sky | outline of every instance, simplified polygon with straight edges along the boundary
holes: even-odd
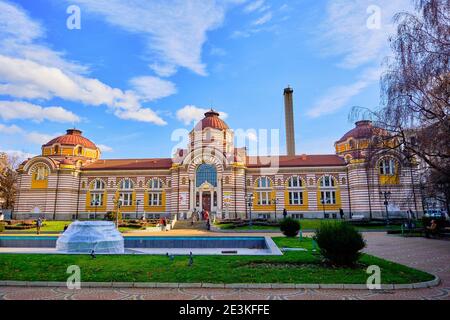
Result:
[[[231,129],[246,132],[246,144],[258,143],[261,153],[285,152],[283,89],[289,85],[294,89],[294,106],[297,154],[313,154],[334,153],[334,142],[354,126],[354,119],[348,117],[353,106],[375,109],[380,105],[380,78],[390,54],[389,37],[395,33],[394,14],[414,9],[410,0],[323,0],[7,0],[0,0],[0,151],[26,158],[40,153],[41,145],[75,127],[102,149],[102,158],[146,158],[171,157],[173,150],[184,143],[181,134],[190,131],[206,110],[212,108],[220,112]],[[265,131],[279,133],[279,137],[268,143],[264,141]],[[279,142],[278,148],[270,148]]]

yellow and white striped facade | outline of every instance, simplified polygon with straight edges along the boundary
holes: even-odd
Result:
[[[373,165],[369,166],[364,158],[364,145],[366,137],[350,136],[336,143],[336,155],[308,155],[271,157],[273,166],[255,157],[249,157],[244,148],[235,148],[233,132],[219,119],[217,113],[209,112],[203,122],[191,132],[189,145],[186,149],[178,150],[174,157],[166,159],[131,159],[101,160],[99,151],[78,145],[58,145],[57,151],[66,150],[55,155],[54,145],[44,145],[42,154],[23,163],[19,169],[18,191],[14,213],[17,218],[44,216],[49,219],[65,220],[70,219],[101,218],[108,212],[117,210],[119,205],[124,218],[140,218],[144,213],[147,218],[168,217],[190,218],[193,212],[205,209],[220,218],[249,218],[251,212],[253,218],[264,217],[281,217],[284,209],[295,218],[318,218],[338,216],[341,207],[347,217],[351,214],[380,218],[385,216],[384,192],[390,191],[388,208],[391,216],[403,214],[410,209],[420,214],[423,210],[415,165],[410,163],[397,154],[381,155],[372,159]]]

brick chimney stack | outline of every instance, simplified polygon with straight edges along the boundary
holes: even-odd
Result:
[[[296,151],[295,146],[295,131],[294,122],[293,99],[293,92],[294,92],[292,88],[289,87],[284,90],[285,115],[286,136],[286,140],[287,156],[295,156]]]

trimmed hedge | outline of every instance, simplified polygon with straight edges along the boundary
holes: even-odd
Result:
[[[354,266],[359,259],[361,254],[360,252],[366,245],[361,233],[356,230],[353,226],[345,222],[335,222],[331,223],[322,223],[319,229],[318,229],[314,238],[320,248],[320,252],[327,262],[339,266]]]
[[[290,237],[295,237],[299,234],[300,228],[301,227],[299,221],[295,220],[291,218],[286,218],[280,222],[280,229],[285,236]]]

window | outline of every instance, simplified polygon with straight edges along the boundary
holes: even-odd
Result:
[[[257,183],[257,187],[260,188],[270,188],[271,186],[271,182],[269,178],[267,177],[262,177],[258,179]]]
[[[150,192],[149,195],[149,206],[162,206],[162,193],[154,193]]]
[[[98,179],[94,181],[93,186],[93,190],[103,190],[105,188],[105,184],[102,180]]]
[[[335,182],[333,178],[330,176],[325,176],[321,179],[320,186],[323,187],[333,187],[335,186]]]
[[[129,179],[123,179],[120,184],[120,189],[123,190],[129,190],[133,189],[133,182]]]
[[[303,187],[303,182],[301,178],[297,176],[293,176],[288,179],[288,201],[289,205],[302,205],[304,204],[303,199],[303,193],[301,188]]]
[[[333,205],[337,203],[336,200],[336,192],[334,191],[322,191],[321,194],[321,198],[323,202],[322,204],[326,204],[325,205],[329,204]]]
[[[104,194],[102,193],[98,193],[99,192],[95,193],[91,193],[91,206],[103,206],[103,202]]]
[[[56,145],[54,147],[54,154],[59,154],[59,147],[60,146]]]
[[[162,191],[163,187],[163,184],[162,180],[157,178],[152,178],[149,182],[148,204],[150,206],[162,206],[162,201],[163,195]]]
[[[133,193],[132,191],[134,187],[132,180],[127,178],[122,180],[119,185],[121,192],[119,196],[122,201],[122,206],[132,206],[133,204]],[[129,190],[128,192],[122,192],[126,191]]]
[[[132,206],[133,202],[132,195],[134,194],[130,193],[121,193],[120,195],[120,199],[122,199],[122,206]]]
[[[290,191],[289,194],[289,205],[303,205],[303,192],[294,192]]]
[[[258,205],[270,205],[270,198],[271,192],[269,191],[260,191],[262,192],[258,192]]]
[[[256,192],[257,200],[257,204],[260,205],[270,205],[271,203],[271,195],[272,191],[271,190],[272,184],[271,180],[267,177],[261,177],[256,180],[257,189],[266,189],[264,190],[259,190]]]
[[[202,184],[206,182],[212,185],[212,186],[217,187],[217,173],[216,168],[212,165],[207,164],[203,164],[198,167],[196,177],[196,187],[200,187]]]
[[[83,153],[83,148],[82,147],[78,147],[77,151],[78,149],[77,153],[78,151],[78,155],[82,155]]]
[[[380,175],[386,175],[393,176],[395,175],[395,171],[396,165],[395,160],[392,158],[384,158],[386,159],[382,159],[379,164],[379,169]]]

